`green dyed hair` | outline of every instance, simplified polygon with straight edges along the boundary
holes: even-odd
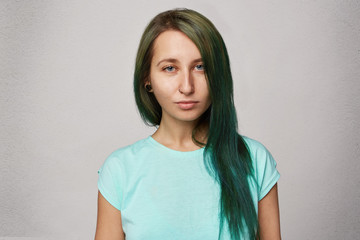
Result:
[[[225,222],[228,224],[232,239],[237,239],[244,234],[249,235],[250,239],[256,239],[258,231],[258,221],[248,182],[248,178],[254,175],[249,151],[244,140],[237,132],[237,119],[233,99],[233,84],[228,55],[225,44],[220,34],[215,27],[206,17],[195,11],[187,9],[175,9],[161,13],[152,19],[142,35],[137,54],[134,76],[134,90],[137,107],[145,123],[155,126],[160,125],[162,110],[153,93],[147,92],[144,86],[149,79],[151,62],[153,53],[153,44],[156,38],[163,32],[167,30],[175,30],[180,31],[189,37],[199,49],[205,69],[205,75],[207,79],[212,104],[209,108],[201,117],[193,132],[193,141],[199,145],[205,146],[204,157],[205,165],[210,174],[216,179],[220,186],[220,214],[219,239]],[[203,144],[195,139],[195,131],[204,124],[208,126],[207,143]]]

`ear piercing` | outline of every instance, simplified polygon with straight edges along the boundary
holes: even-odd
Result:
[[[146,91],[148,92],[152,92],[153,88],[152,90],[152,87],[150,83],[146,83],[145,86]]]

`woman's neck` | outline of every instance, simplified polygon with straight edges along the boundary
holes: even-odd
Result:
[[[192,151],[201,148],[193,142],[192,136],[193,130],[196,126],[197,122],[171,121],[166,121],[162,119],[158,129],[152,136],[155,140],[167,147],[175,150],[182,151]],[[207,128],[205,132],[203,127],[196,132],[196,139],[201,142],[206,142],[206,136]]]

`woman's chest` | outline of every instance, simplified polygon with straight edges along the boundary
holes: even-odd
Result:
[[[144,239],[148,240],[157,239],[218,239],[219,227],[219,186],[207,172],[202,162],[194,162],[183,166],[180,164],[173,164],[169,166],[147,166],[146,171],[139,171],[136,177],[132,177],[128,183],[127,190],[124,199],[124,208],[122,212],[122,216],[123,228],[126,235],[126,239],[133,240],[137,240]]]

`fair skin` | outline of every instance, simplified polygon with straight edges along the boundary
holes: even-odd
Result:
[[[178,31],[168,30],[159,35],[154,43],[153,56],[151,63],[150,75],[149,82],[152,87],[152,91],[162,108],[162,119],[159,127],[152,137],[161,144],[178,151],[192,151],[200,148],[192,140],[191,133],[199,118],[208,108],[211,102],[200,53],[194,43],[184,34]],[[280,226],[277,188],[276,184],[270,191],[258,204],[258,214],[260,229],[260,236],[262,240],[274,240],[281,239],[280,234]],[[95,240],[123,240],[125,237],[122,227],[121,220],[121,212],[106,201],[99,191],[98,196],[98,216]],[[206,140],[205,135],[200,132],[198,139]]]
[[[150,79],[154,94],[162,109],[162,117],[160,125],[156,132],[154,133],[153,138],[162,144],[170,148],[180,151],[189,151],[198,149],[200,147],[193,143],[191,133],[198,119],[209,107],[211,103],[208,86],[203,67],[201,56],[199,51],[192,41],[184,34],[178,31],[166,31],[157,38],[154,45],[154,53],[151,64],[150,75]]]

